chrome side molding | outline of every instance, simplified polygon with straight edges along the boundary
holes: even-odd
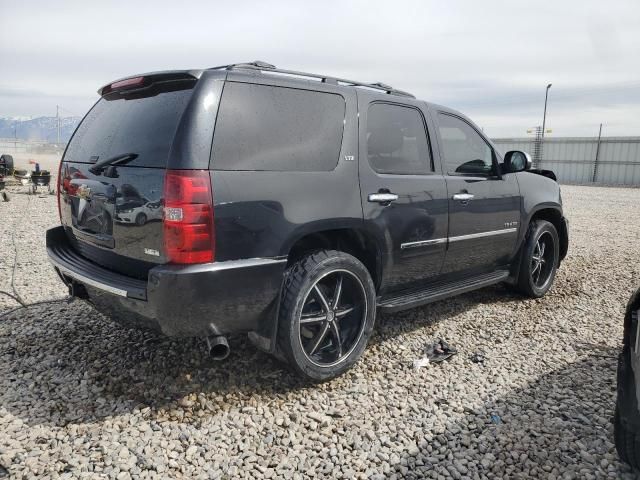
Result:
[[[518,229],[516,228],[509,228],[503,229],[483,232],[465,235],[452,237],[449,238],[449,242],[453,242],[466,240],[487,237],[496,235],[509,234],[516,233]]]
[[[518,229],[516,228],[507,228],[504,229],[482,232],[471,234],[446,238],[440,238],[420,241],[401,243],[401,250],[439,244],[450,242],[454,242],[499,235],[516,233]]]
[[[401,244],[401,249],[405,249],[414,248],[431,245],[446,243],[448,239],[444,238],[436,238],[438,239],[433,239],[421,241],[409,242]]]

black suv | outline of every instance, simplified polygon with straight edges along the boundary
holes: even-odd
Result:
[[[158,72],[119,80],[99,89],[100,98],[74,133],[61,162],[59,178],[59,209],[62,226],[47,231],[48,255],[73,296],[89,300],[99,311],[128,324],[155,326],[168,336],[205,336],[214,359],[228,356],[226,335],[246,331],[255,345],[287,361],[301,376],[317,381],[340,375],[359,359],[372,332],[377,310],[395,312],[500,282],[510,283],[530,297],[545,295],[568,248],[568,232],[558,185],[552,172],[532,169],[529,155],[515,150],[503,156],[470,120],[453,110],[419,100],[389,86],[278,69],[261,61],[202,70]]]

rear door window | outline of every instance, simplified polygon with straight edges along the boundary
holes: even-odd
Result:
[[[150,97],[134,98],[100,99],[83,120],[71,140],[64,159],[71,162],[92,163],[131,153],[138,155],[126,164],[130,166],[166,167],[168,157],[179,122],[193,91],[192,89],[164,92]]]
[[[379,173],[389,174],[420,175],[429,173],[433,171],[429,147],[423,118],[420,112],[415,108],[383,103],[375,103],[370,105],[367,116],[367,157],[372,168]]]
[[[212,168],[220,170],[295,171],[331,171],[337,166],[342,142],[346,106],[344,98],[338,94],[281,87],[233,82],[227,82],[224,87],[215,129],[212,153]]]

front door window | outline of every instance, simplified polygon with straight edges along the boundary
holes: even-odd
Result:
[[[493,171],[493,150],[481,136],[468,123],[457,117],[440,112],[439,117],[439,131],[442,143],[445,168],[449,175],[490,175]]]

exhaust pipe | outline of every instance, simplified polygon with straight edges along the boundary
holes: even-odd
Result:
[[[206,338],[207,346],[210,356],[215,360],[220,361],[225,359],[229,356],[230,348],[226,336],[210,336]]]

